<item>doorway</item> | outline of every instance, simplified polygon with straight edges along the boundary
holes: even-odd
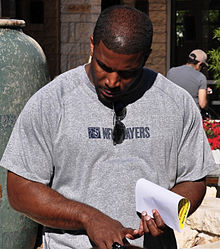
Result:
[[[213,31],[218,27],[220,27],[220,0],[171,0],[171,35],[170,58],[170,67],[173,67],[185,64],[189,54],[192,50],[197,49],[201,49],[206,52],[212,49],[216,49],[219,45],[219,42],[217,40],[213,40]],[[220,119],[220,103],[219,99],[220,93],[220,88],[217,88],[213,81],[213,76],[212,71],[206,70],[204,73],[208,80],[208,86],[212,88],[214,94],[208,95],[208,105],[210,110],[210,114],[214,117]]]
[[[186,63],[187,58],[189,53],[193,50],[198,48],[204,50],[206,52],[212,48],[216,48],[217,44],[212,38],[214,29],[220,26],[220,0],[209,0],[211,1],[203,0],[172,0],[171,3],[171,66],[178,66]]]
[[[102,11],[107,8],[114,5],[126,5],[131,7],[135,7],[137,9],[146,13],[147,14],[149,14],[149,1],[147,0],[102,0],[101,3],[101,11]]]
[[[39,43],[43,50],[46,56],[48,64],[50,74],[51,78],[53,78],[60,73],[59,40],[59,0],[0,0],[1,4],[1,14],[2,18],[8,18],[21,19],[25,21],[26,25],[23,29],[24,33],[32,37]],[[53,6],[53,8],[50,7]]]

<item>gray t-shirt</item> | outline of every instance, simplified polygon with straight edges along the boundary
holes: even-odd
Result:
[[[204,74],[196,70],[192,67],[188,65],[181,65],[183,66],[175,67],[171,68],[167,73],[167,78],[186,90],[190,93],[199,108],[198,99],[198,93],[199,89],[206,89],[207,87],[207,80]]]
[[[135,184],[138,179],[144,178],[168,189],[172,188],[175,184],[184,181],[194,181],[205,176],[210,172],[215,170],[216,166],[202,126],[201,116],[194,102],[189,94],[159,74],[151,88],[147,90],[143,96],[135,102],[127,106],[127,114],[123,121],[127,129],[126,140],[121,144],[114,146],[111,137],[113,125],[113,111],[105,106],[99,101],[94,87],[88,78],[83,65],[59,76],[32,96],[19,116],[0,164],[7,169],[27,179],[45,184],[49,184],[53,175],[51,187],[67,198],[89,204],[99,209],[108,215],[118,220],[126,227],[139,228],[139,221],[135,207]],[[87,249],[91,247],[88,237],[77,232],[70,232],[62,230],[54,230],[47,228],[44,237],[44,248],[61,249],[73,248],[78,249]],[[143,237],[131,243],[142,246]],[[148,81],[144,75],[142,80]]]

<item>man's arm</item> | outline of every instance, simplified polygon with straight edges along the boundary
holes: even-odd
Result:
[[[111,248],[112,244],[116,242],[123,244],[123,240],[126,234],[133,234],[134,230],[132,229],[123,227],[121,223],[113,219],[96,209],[80,202],[70,200],[43,184],[31,181],[30,181],[11,172],[8,172],[8,179],[7,184],[9,201],[11,206],[16,210],[26,215],[37,222],[46,226],[62,229],[71,230],[85,230],[92,241],[101,249]]]
[[[189,200],[191,205],[190,208],[188,216],[189,215],[190,215],[198,208],[202,201],[205,195],[206,191],[206,180],[207,179],[203,178],[202,179],[192,182],[191,181],[185,182],[180,183],[174,186],[171,190],[172,191],[178,194],[183,196]]]
[[[207,103],[207,93],[206,89],[199,89],[198,92],[198,97],[199,105],[202,109],[206,107]]]
[[[189,214],[190,215],[198,208],[202,201],[205,195],[206,191],[206,179],[204,178],[201,179],[193,182],[187,181],[189,182],[184,182],[177,184],[170,190],[178,194],[183,196],[189,200],[191,205],[190,207]]]

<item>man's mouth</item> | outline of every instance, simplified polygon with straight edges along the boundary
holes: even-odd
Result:
[[[101,89],[101,91],[102,95],[103,95],[108,98],[115,98],[119,96],[120,95],[120,91],[112,91],[105,89]]]

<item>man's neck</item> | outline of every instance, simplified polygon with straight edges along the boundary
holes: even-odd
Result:
[[[195,70],[200,71],[200,68],[197,63],[196,65],[194,64],[188,63],[185,65],[190,66],[195,69]]]

